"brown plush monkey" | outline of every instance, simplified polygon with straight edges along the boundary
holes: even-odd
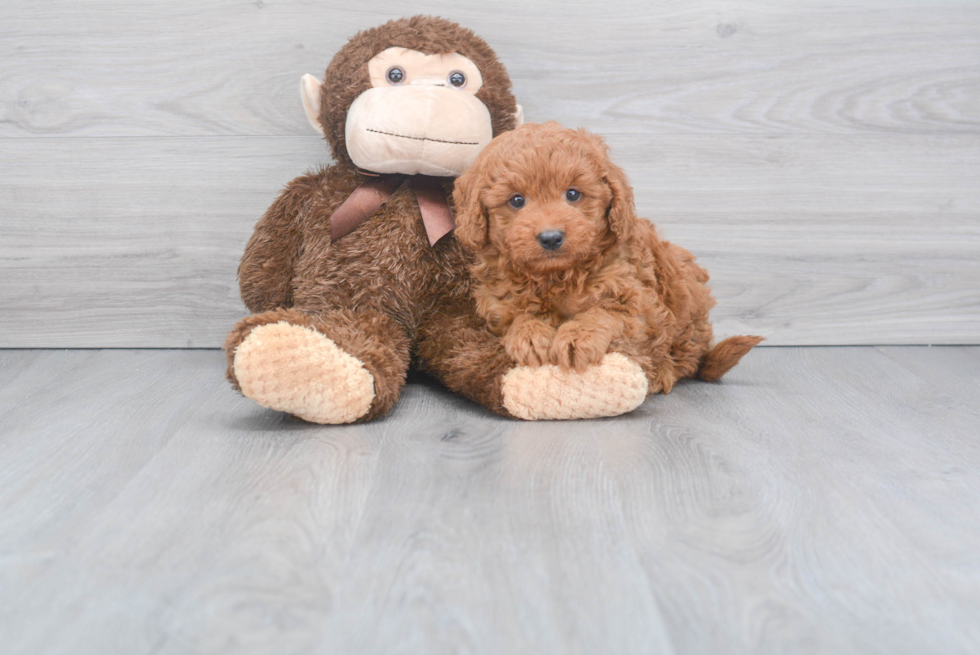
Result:
[[[517,367],[475,312],[466,258],[452,234],[452,215],[446,202],[454,182],[492,137],[519,125],[523,120],[505,69],[485,42],[461,26],[438,18],[416,17],[394,21],[357,34],[332,59],[322,83],[306,75],[301,85],[304,108],[314,127],[324,134],[337,164],[293,180],[259,221],[241,262],[239,276],[243,301],[255,314],[238,322],[226,341],[229,380],[246,396],[262,405],[318,423],[334,424],[368,420],[388,412],[398,398],[411,363],[435,376],[452,390],[500,414],[525,418],[580,418],[617,415],[633,409],[646,397],[646,379],[637,364],[615,353],[582,374],[561,371],[554,367]]]

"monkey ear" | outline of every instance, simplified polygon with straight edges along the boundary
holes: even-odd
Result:
[[[321,81],[311,74],[306,74],[301,79],[300,90],[303,107],[307,117],[312,127],[323,136],[325,132],[319,121],[319,116],[321,105],[320,97]]]
[[[518,104],[516,106],[516,110],[514,114],[515,118],[515,129],[521,127],[524,123],[524,112],[522,106]]]
[[[479,197],[483,178],[478,162],[455,180],[453,196],[455,206],[456,238],[467,250],[476,251],[488,245],[488,218],[484,207]]]

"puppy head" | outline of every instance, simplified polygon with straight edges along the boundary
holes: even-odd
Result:
[[[606,144],[598,137],[581,130],[566,129],[553,122],[527,125],[499,136],[484,149],[475,162],[455,183],[454,199],[456,204],[457,238],[467,248],[478,253],[490,249],[518,269],[540,274],[568,270],[618,242],[627,240],[635,217],[632,191],[622,170],[608,160]]]

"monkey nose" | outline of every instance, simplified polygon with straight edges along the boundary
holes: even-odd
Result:
[[[537,235],[537,240],[544,249],[549,250],[556,250],[560,248],[564,240],[564,233],[559,230],[548,230],[542,232]]]
[[[446,78],[430,76],[420,76],[413,78],[409,85],[412,86],[439,86],[446,87]]]

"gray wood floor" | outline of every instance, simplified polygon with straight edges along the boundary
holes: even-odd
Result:
[[[221,378],[223,356],[217,351],[0,351],[0,653],[18,653],[835,653],[977,653],[980,644],[980,347],[866,347],[757,349],[721,384],[688,383],[617,420],[529,424],[498,419],[425,380],[413,380],[391,417],[368,425],[318,428],[262,409],[235,395]]]

